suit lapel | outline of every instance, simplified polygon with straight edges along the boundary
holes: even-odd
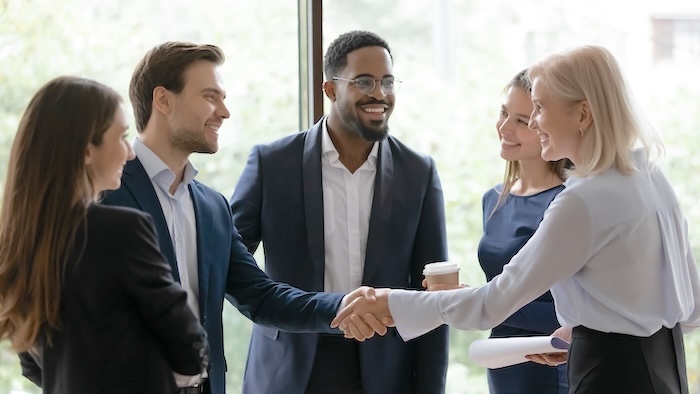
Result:
[[[365,265],[363,275],[363,284],[371,283],[371,279],[379,266],[383,263],[384,257],[383,248],[387,246],[387,236],[390,230],[390,221],[392,210],[392,200],[394,184],[394,165],[392,152],[388,138],[380,143],[379,153],[377,163],[377,172],[375,180],[373,199],[369,223],[369,228],[366,249]]]
[[[215,223],[212,217],[212,210],[208,208],[212,206],[213,202],[209,201],[209,197],[200,187],[195,181],[189,185],[190,193],[193,203],[195,214],[197,241],[197,249],[199,285],[199,306],[201,319],[204,319],[204,308],[208,295],[210,267],[210,263],[215,257],[211,255],[211,251],[216,250],[217,245],[214,245],[214,237],[209,236],[210,231],[207,231],[206,223]]]
[[[324,237],[322,176],[321,165],[321,147],[322,119],[309,130],[304,141],[303,158],[303,169],[302,173],[303,181],[304,210],[305,214],[309,252],[315,269],[315,284],[320,277],[320,290],[323,289],[324,281],[325,258]]]
[[[124,168],[123,177],[123,185],[130,193],[134,198],[139,209],[151,215],[157,232],[161,252],[166,258],[170,264],[173,276],[178,282],[180,281],[174,249],[167,224],[163,212],[160,202],[149,177],[139,160],[136,158],[126,163]]]

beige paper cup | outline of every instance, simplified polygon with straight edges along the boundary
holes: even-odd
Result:
[[[426,264],[423,271],[428,287],[437,284],[459,285],[459,272],[460,268],[458,264],[453,262],[435,262]]]

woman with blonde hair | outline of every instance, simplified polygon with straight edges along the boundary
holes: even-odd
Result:
[[[503,272],[484,286],[445,291],[423,292],[383,289],[377,291],[375,303],[358,298],[333,320],[350,336],[369,329],[358,317],[362,317],[372,326],[391,317],[402,337],[407,340],[421,335],[444,323],[460,329],[487,329],[498,325],[513,313],[551,288],[558,319],[562,326],[554,334],[571,340],[568,356],[569,393],[688,393],[682,334],[700,327],[700,278],[688,235],[687,223],[673,189],[662,172],[650,159],[661,147],[658,137],[642,121],[616,60],[607,49],[597,46],[583,46],[545,59],[531,68],[533,111],[529,125],[539,134],[544,160],[570,159],[574,166],[562,192],[551,203],[534,235],[504,268]],[[532,360],[552,365],[567,361],[567,356],[531,355]]]
[[[24,375],[49,393],[171,393],[175,391],[173,372],[198,376],[206,365],[208,347],[203,329],[186,303],[186,294],[172,278],[169,266],[159,252],[150,217],[132,209],[107,207],[97,203],[100,192],[119,187],[123,165],[135,155],[126,139],[127,123],[120,96],[112,89],[95,81],[74,77],[59,77],[47,83],[32,98],[22,118],[12,146],[0,215],[0,339],[7,339],[20,355]]]

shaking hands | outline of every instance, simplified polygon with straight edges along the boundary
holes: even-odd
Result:
[[[336,316],[331,323],[332,328],[338,328],[343,332],[345,337],[349,339],[355,339],[361,342],[372,337],[376,334],[385,335],[388,327],[393,327],[394,323],[389,310],[388,303],[388,295],[392,289],[376,289],[369,287],[363,286],[346,295],[345,299],[346,305]]]

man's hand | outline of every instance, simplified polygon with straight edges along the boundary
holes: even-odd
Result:
[[[394,323],[388,308],[388,295],[391,289],[377,289],[369,288],[361,291],[362,295],[354,297],[336,316],[331,323],[331,327],[337,327],[344,332],[346,338],[353,338],[359,341],[363,341],[370,338],[376,333],[383,335],[387,333],[387,327],[393,327]],[[360,288],[347,295],[349,301],[351,294],[360,291]]]

